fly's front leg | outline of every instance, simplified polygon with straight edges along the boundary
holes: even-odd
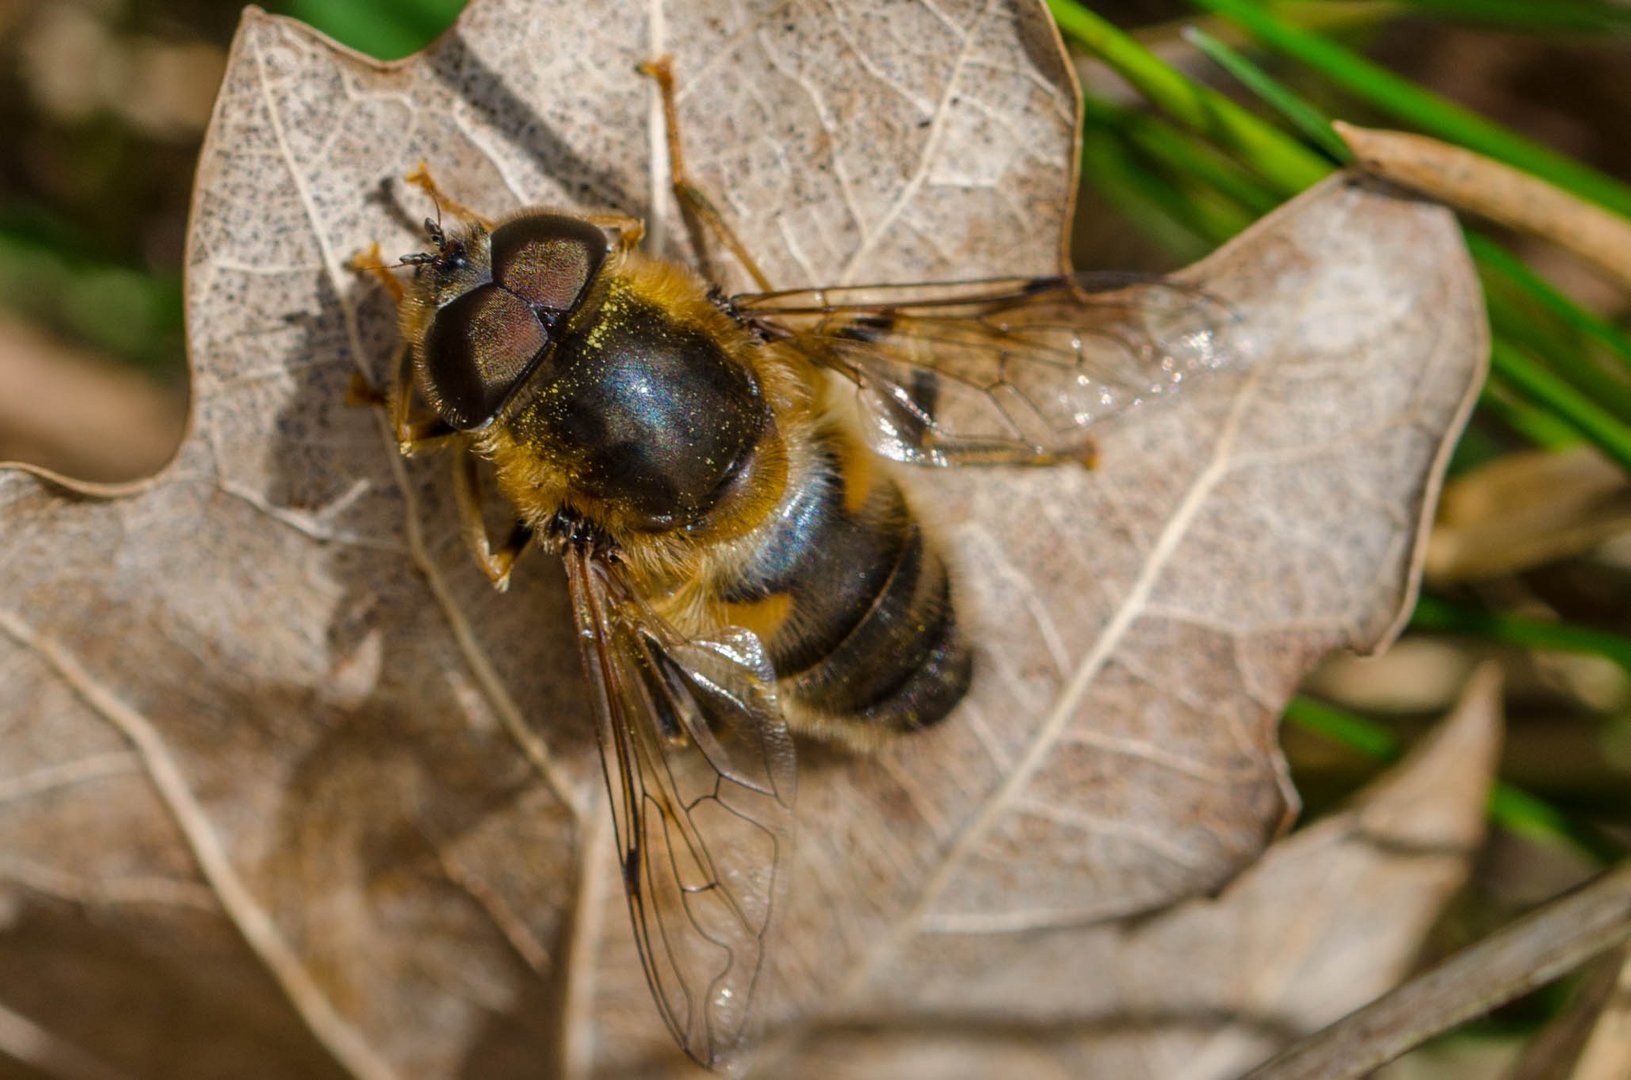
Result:
[[[399,344],[391,382],[386,399],[389,421],[400,451],[406,457],[448,445],[462,434],[437,415],[427,409],[415,409],[415,383],[413,373],[413,356],[411,348],[406,342]]]
[[[431,175],[426,161],[421,160],[413,171],[407,174],[405,178],[406,182],[422,190],[432,199],[439,211],[444,210],[463,220],[477,223],[490,232],[494,224],[491,220],[445,192]]]
[[[625,252],[637,246],[645,234],[645,225],[641,219],[619,214],[603,213],[586,215],[584,219],[597,226],[618,233],[618,249]]]
[[[897,439],[925,462],[949,466],[1001,466],[1044,467],[1073,464],[1095,470],[1099,459],[1097,445],[1090,437],[1082,436],[1080,445],[1066,449],[1050,450],[1040,445],[1026,445],[1018,440],[944,438],[934,417],[940,394],[938,379],[928,371],[917,371],[903,399],[887,392],[871,395],[876,407],[881,407],[888,427]],[[852,368],[845,373],[862,386],[866,381],[863,374]]]
[[[401,282],[391,271],[391,267],[385,264],[379,243],[373,242],[368,249],[353,256],[348,265],[350,270],[369,274],[383,287],[395,306],[400,309],[405,300],[406,292]]]
[[[387,388],[381,389],[359,372],[352,375],[346,396],[347,405],[385,408],[399,451],[405,456],[411,456],[447,445],[462,434],[428,410],[414,410],[414,388],[411,350],[405,341],[396,346],[391,380]]]
[[[727,249],[754,281],[760,292],[775,291],[768,278],[707,196],[689,177],[685,170],[679,127],[672,57],[665,56],[640,65],[639,71],[655,80],[661,96],[668,150],[671,185],[699,251],[703,252],[710,276],[718,279],[709,244],[703,241],[707,235]]]
[[[514,564],[531,543],[534,534],[530,525],[518,520],[502,543],[495,548],[487,531],[480,490],[479,459],[466,447],[460,447],[454,458],[453,469],[454,493],[462,534],[477,564],[499,591],[506,591]]]
[[[400,451],[406,456],[447,445],[454,445],[453,486],[462,535],[478,565],[499,590],[506,590],[513,565],[532,540],[532,529],[519,521],[502,544],[494,547],[487,533],[481,501],[477,460],[463,434],[426,409],[415,411],[415,386],[412,349],[406,341],[397,345],[389,387],[382,391],[359,374],[354,375],[347,397],[350,404],[385,407]],[[401,285],[380,260],[378,244],[352,261],[352,267],[373,274],[383,285],[399,308],[406,295]],[[423,184],[436,197],[440,197],[433,180],[421,169]],[[455,213],[464,210],[454,203]]]
[[[397,346],[394,375],[390,386],[382,390],[360,373],[352,374],[345,401],[349,405],[385,408],[399,451],[407,457],[446,446],[460,434],[439,417],[427,412],[415,413],[412,407],[411,353],[406,343]]]
[[[445,445],[457,435],[457,431],[426,409],[414,410],[413,353],[406,342],[400,342],[394,354],[390,381],[386,389],[378,387],[360,373],[353,373],[346,397],[347,404],[358,406],[373,406],[386,408],[393,435],[402,453],[408,456]],[[404,287],[382,260],[378,242],[350,260],[350,269],[371,274],[380,284],[399,310],[406,299]]]
[[[426,193],[438,208],[464,220],[477,223],[490,232],[496,223],[446,192],[431,174],[427,162],[421,160],[414,170],[405,177],[405,181]],[[618,234],[619,249],[626,250],[636,247],[645,234],[645,222],[631,216],[613,213],[587,214],[584,219],[595,225]],[[401,286],[396,284],[396,297],[400,301],[402,297]]]

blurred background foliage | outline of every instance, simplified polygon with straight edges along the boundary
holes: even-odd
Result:
[[[231,0],[0,0],[0,296],[0,460],[27,460],[85,480],[120,480],[151,473],[169,456],[183,423],[186,374],[183,346],[181,265],[194,163],[242,4]],[[405,57],[453,21],[463,0],[273,0],[263,7],[306,20],[357,49],[384,58]]]
[[[1473,666],[1493,657],[1507,672],[1510,730],[1492,836],[1473,890],[1441,932],[1440,951],[1471,939],[1625,852],[1631,841],[1631,484],[1631,302],[1625,289],[1543,242],[1470,221],[1497,335],[1496,374],[1456,455],[1412,631],[1384,658],[1331,660],[1291,709],[1286,739],[1299,788],[1315,812],[1358,787],[1448,707]],[[1088,121],[1074,258],[1080,267],[1160,272],[1200,256],[1336,164],[1321,117],[1420,130],[1501,152],[1623,215],[1631,204],[1631,0],[1093,0],[1050,0],[1082,72]],[[234,0],[0,0],[0,416],[0,460],[25,460],[90,480],[128,479],[159,468],[178,440],[186,406],[180,271],[194,160],[240,7]],[[452,21],[464,0],[275,0],[266,8],[303,19],[358,50],[386,59],[413,53]],[[1555,987],[1460,1035],[1459,1052],[1476,1076],[1556,1008]],[[1232,110],[1228,124],[1195,124],[1185,106],[1211,93]],[[1400,1067],[1407,1076],[1443,1046]]]
[[[241,5],[227,0],[0,0],[0,127],[7,135],[0,153],[0,282],[6,307],[63,335],[171,380],[179,378],[180,260],[193,164]],[[266,6],[311,22],[355,47],[382,58],[408,55],[446,26],[463,5],[459,0],[282,0]]]

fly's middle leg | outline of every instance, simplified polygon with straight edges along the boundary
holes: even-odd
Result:
[[[640,65],[639,70],[655,82],[661,96],[668,151],[671,186],[699,249],[708,263],[709,275],[718,279],[709,240],[723,246],[753,280],[761,293],[775,291],[770,281],[719,211],[699,186],[691,180],[685,168],[678,116],[676,88],[671,57],[664,56]]]
[[[516,521],[508,535],[495,546],[488,532],[483,511],[479,475],[479,459],[466,447],[460,447],[453,462],[453,487],[462,534],[476,562],[496,588],[502,591],[507,589],[511,571],[515,563],[531,544],[535,533],[532,527],[524,521]]]

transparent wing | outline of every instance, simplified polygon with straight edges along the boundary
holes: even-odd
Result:
[[[657,1006],[679,1044],[699,1063],[711,1066],[725,1061],[755,1035],[754,1000],[764,978],[766,948],[776,922],[790,864],[795,750],[775,697],[775,676],[755,635],[735,628],[714,637],[683,638],[625,585],[616,566],[570,542],[564,550],[579,645],[591,697],[635,936]]]
[[[1089,427],[1153,399],[1170,397],[1202,372],[1225,366],[1233,357],[1226,329],[1233,318],[1227,308],[1198,290],[1167,281],[1103,281],[1081,276],[994,280],[937,285],[867,286],[747,295],[731,299],[737,311],[769,338],[787,340],[807,356],[853,379],[874,426],[874,447],[888,457],[917,464],[1046,463],[1090,453]]]

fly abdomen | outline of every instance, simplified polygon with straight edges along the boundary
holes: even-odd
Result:
[[[807,719],[817,731],[866,742],[885,733],[923,728],[945,717],[967,691],[971,668],[971,655],[957,624],[946,563],[918,522],[899,487],[849,431],[832,424],[816,432],[810,462],[762,535],[760,546],[720,598],[730,605],[764,605],[780,614],[762,633],[783,691],[794,707],[790,715]]]

